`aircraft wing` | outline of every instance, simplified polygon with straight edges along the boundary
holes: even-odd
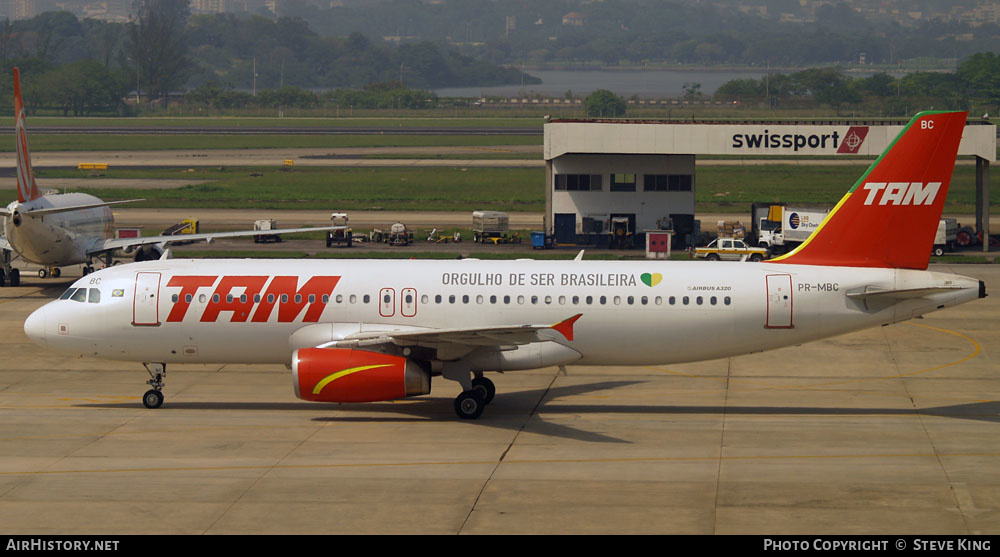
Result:
[[[59,207],[28,209],[21,214],[31,216],[43,216],[48,214],[97,208],[140,201],[144,201],[144,199],[132,199],[126,200],[76,205]]]
[[[108,239],[98,242],[88,250],[88,255],[95,256],[116,249],[124,249],[129,252],[133,248],[146,245],[157,244],[165,245],[178,242],[206,241],[210,242],[216,239],[253,236],[261,234],[274,235],[346,229],[346,226],[328,226],[324,227],[283,229],[263,231],[255,231],[251,230],[228,232],[189,234],[153,236],[149,237]]]
[[[530,325],[465,328],[359,332],[330,344],[339,347],[362,347],[390,343],[402,346],[419,346],[435,348],[450,344],[473,348],[480,347],[494,347],[513,346],[553,340],[547,331],[557,331],[567,340],[573,341],[573,325],[583,314],[578,314],[561,322],[551,325]]]

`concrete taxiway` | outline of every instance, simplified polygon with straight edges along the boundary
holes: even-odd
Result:
[[[307,404],[294,398],[288,370],[280,366],[171,366],[163,408],[147,411],[139,402],[147,376],[139,364],[69,358],[51,353],[25,339],[21,323],[30,312],[59,294],[72,279],[42,281],[26,274],[21,288],[0,288],[0,521],[6,534],[145,533],[412,533],[969,534],[1000,532],[1000,296],[994,295],[917,320],[765,353],[686,365],[638,367],[569,367],[566,375],[553,368],[494,376],[499,394],[479,421],[459,421],[451,409],[458,385],[437,379],[430,395],[404,401],[357,405]],[[989,292],[1000,293],[1000,265],[934,267],[985,280]]]

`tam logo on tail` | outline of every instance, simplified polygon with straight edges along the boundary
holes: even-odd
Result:
[[[871,205],[881,196],[877,205],[932,205],[941,186],[941,182],[934,182],[925,184],[918,182],[869,182],[864,185],[863,189],[869,192],[864,204]]]
[[[876,160],[806,241],[793,251],[771,261],[792,264],[855,267],[927,269],[934,237],[943,210],[967,116],[966,112],[925,112],[915,116],[880,157]]]

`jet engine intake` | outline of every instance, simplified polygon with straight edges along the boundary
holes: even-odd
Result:
[[[135,262],[155,260],[159,259],[164,251],[159,246],[151,245],[137,248],[135,256]]]
[[[292,370],[295,393],[299,399],[321,402],[370,402],[391,400],[430,393],[430,372],[417,362],[403,357],[370,351],[339,348],[305,348],[294,351],[292,357]]]

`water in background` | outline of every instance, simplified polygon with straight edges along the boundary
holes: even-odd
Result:
[[[726,70],[535,70],[525,72],[544,80],[541,84],[511,85],[487,87],[468,87],[436,89],[435,93],[442,97],[479,97],[498,96],[511,98],[536,94],[551,97],[563,97],[567,91],[572,91],[574,97],[581,98],[598,89],[608,89],[620,96],[627,98],[636,95],[643,98],[675,98],[683,96],[685,83],[701,83],[700,93],[711,96],[722,84],[734,79],[760,79],[766,74],[766,70]]]

